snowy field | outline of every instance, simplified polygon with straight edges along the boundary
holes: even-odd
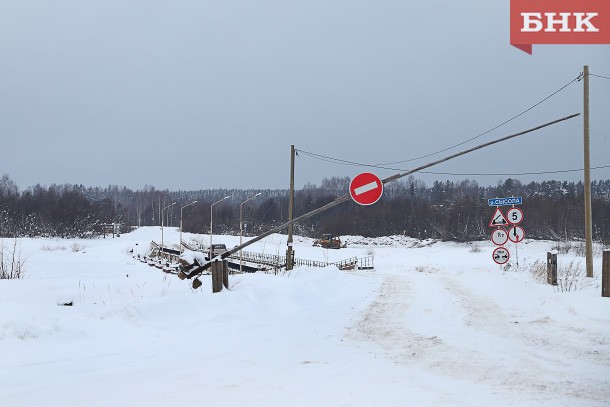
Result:
[[[311,246],[311,239],[295,238],[296,257],[325,262],[374,255],[376,271],[340,271],[332,266],[322,269],[300,267],[280,275],[258,274],[231,275],[230,289],[212,295],[210,276],[204,276],[202,288],[193,291],[190,283],[133,259],[131,251],[144,253],[152,240],[160,241],[159,227],[148,227],[115,238],[83,240],[23,239],[19,241],[27,275],[22,280],[0,280],[0,406],[341,406],[610,406],[610,299],[600,297],[601,252],[596,249],[595,278],[575,277],[578,291],[562,292],[535,279],[530,271],[536,261],[544,262],[554,243],[527,241],[519,245],[519,264],[505,271],[491,261],[492,243],[463,244],[419,241],[402,237],[367,239],[351,236],[346,249],[328,250]],[[275,234],[246,250],[284,255],[287,237]],[[215,235],[213,242],[235,247],[240,237]],[[560,267],[574,261],[584,269],[584,258],[559,254]],[[178,243],[178,231],[165,227],[165,243]],[[185,239],[208,241],[208,237],[185,234]]]

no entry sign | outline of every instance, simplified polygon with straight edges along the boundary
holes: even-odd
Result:
[[[359,174],[351,180],[349,189],[350,195],[355,202],[361,205],[371,205],[377,202],[380,198],[383,192],[383,184],[379,177],[372,173],[368,172],[364,172]]]

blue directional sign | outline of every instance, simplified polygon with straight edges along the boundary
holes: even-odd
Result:
[[[518,197],[514,197],[498,198],[488,199],[488,205],[491,206],[503,206],[518,205],[522,204],[522,197],[520,196]]]

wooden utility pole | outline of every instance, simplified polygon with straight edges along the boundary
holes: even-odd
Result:
[[[603,250],[602,269],[602,297],[610,297],[610,250]]]
[[[583,73],[584,93],[583,119],[584,137],[584,188],[585,222],[586,268],[586,277],[593,277],[592,233],[591,185],[590,172],[590,153],[589,130],[589,67],[585,64]]]
[[[288,210],[288,236],[286,258],[286,270],[292,270],[293,266],[293,214],[294,192],[294,176],[295,154],[295,150],[294,145],[291,145],[290,175],[289,205]]]

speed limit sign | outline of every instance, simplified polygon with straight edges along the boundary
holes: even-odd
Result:
[[[523,219],[523,212],[521,209],[517,208],[512,208],[507,211],[507,215],[506,217],[508,221],[509,222],[514,225],[516,225],[520,223]]]

